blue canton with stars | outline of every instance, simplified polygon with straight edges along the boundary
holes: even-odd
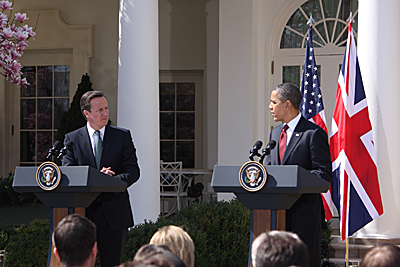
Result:
[[[319,81],[315,59],[314,54],[312,40],[312,26],[310,26],[308,34],[305,61],[303,69],[302,78],[300,89],[303,96],[303,99],[300,105],[299,109],[302,115],[308,120],[312,118],[324,109],[322,99],[322,95],[320,89]]]

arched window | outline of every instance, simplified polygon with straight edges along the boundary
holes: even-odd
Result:
[[[313,37],[314,47],[322,47],[330,43],[334,44],[336,46],[345,46],[347,35],[347,25],[346,21],[349,16],[350,12],[352,12],[356,22],[352,25],[356,36],[357,28],[358,3],[357,0],[310,0],[301,5],[291,16],[287,22],[282,33],[280,43],[280,48],[304,48],[306,45],[306,40],[308,28],[307,22],[311,14],[315,22],[314,27],[314,33]]]

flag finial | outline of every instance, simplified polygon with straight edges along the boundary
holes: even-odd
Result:
[[[312,19],[312,14],[311,14],[309,19],[307,23],[307,25],[312,26],[316,23],[315,22],[313,18]]]
[[[354,23],[355,22],[351,11],[350,14],[347,20],[345,21],[349,23],[351,23],[349,22]]]

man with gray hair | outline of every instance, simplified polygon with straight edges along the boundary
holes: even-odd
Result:
[[[286,267],[290,266],[303,267],[307,267],[309,262],[307,247],[304,243],[296,234],[283,231],[270,231],[272,232],[263,233],[255,239],[252,245],[252,263],[253,267]]]

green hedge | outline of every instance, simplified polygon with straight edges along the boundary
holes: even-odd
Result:
[[[229,202],[219,202],[215,201],[207,203],[192,204],[191,206],[181,210],[178,214],[170,218],[159,217],[155,222],[147,221],[130,229],[123,258],[124,262],[132,260],[137,250],[144,244],[148,244],[153,234],[160,228],[166,225],[177,225],[186,230],[193,239],[195,246],[195,267],[221,266],[240,267],[247,265],[250,235],[250,213],[239,200],[233,200]],[[6,259],[5,266],[9,267],[32,266],[46,266],[47,260],[49,236],[49,220],[38,220],[32,222],[30,226],[22,226],[15,230],[9,226],[0,225],[0,245],[0,249],[6,248]]]
[[[132,260],[137,250],[143,245],[149,243],[152,236],[158,229],[166,225],[175,225],[183,227],[189,234],[192,238],[195,244],[195,267],[224,266],[246,266],[248,257],[250,232],[250,213],[237,199],[230,202],[216,202],[193,204],[189,207],[181,210],[178,214],[171,218],[160,217],[156,222],[146,222],[138,225],[130,229],[127,243],[124,254],[123,261],[127,261]],[[22,226],[16,230],[11,229],[0,225],[0,239],[3,233],[7,238],[8,242],[5,242],[6,257],[5,266],[9,267],[32,266],[46,266],[47,260],[49,236],[49,220],[37,220],[32,222],[30,226]]]
[[[13,178],[14,180],[14,175],[10,172],[8,176],[3,178],[3,176],[0,177],[0,207],[3,206],[9,206],[27,204],[35,203],[39,203],[40,202],[36,196],[32,193],[28,193],[22,192],[24,193],[17,192],[12,188]]]

